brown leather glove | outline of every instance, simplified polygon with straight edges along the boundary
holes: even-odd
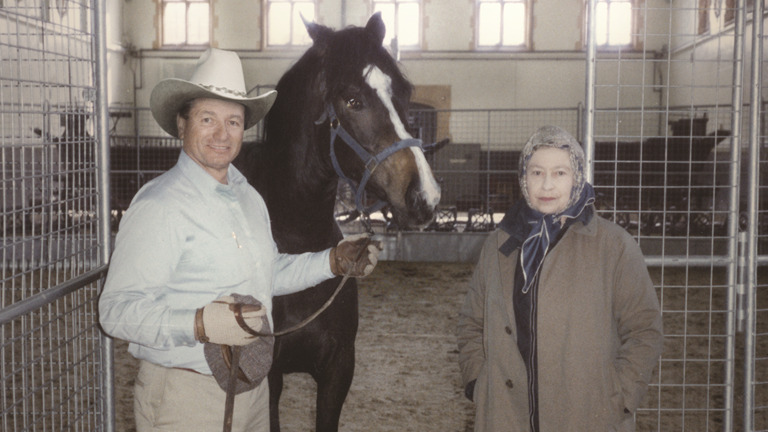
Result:
[[[224,296],[197,310],[194,326],[196,340],[205,343],[209,342],[222,345],[237,346],[247,345],[255,341],[257,337],[250,334],[238,323],[235,314],[235,305],[233,296]],[[260,306],[252,305],[243,305],[241,310],[244,323],[255,331],[260,332],[262,325],[262,318],[266,313],[266,309]]]
[[[353,277],[364,277],[370,274],[376,266],[379,254],[382,249],[379,241],[372,241],[367,234],[359,234],[342,239],[330,252],[330,264],[332,272],[336,275],[344,275],[348,274]]]

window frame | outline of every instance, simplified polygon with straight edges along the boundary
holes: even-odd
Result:
[[[513,52],[528,51],[532,49],[533,0],[475,0],[474,38],[474,50],[484,52]],[[501,5],[503,12],[503,3],[523,3],[525,10],[525,15],[524,19],[525,27],[523,34],[524,41],[520,44],[512,45],[503,45],[504,18],[500,18],[500,40],[499,44],[493,45],[480,45],[480,33],[481,24],[480,7],[481,3],[497,3]]]
[[[157,2],[158,16],[159,16],[158,35],[159,47],[163,49],[197,49],[210,47],[213,43],[213,21],[214,9],[212,0],[161,0]],[[185,12],[185,33],[184,42],[180,43],[167,43],[165,39],[165,15],[166,5],[170,3],[182,3],[186,5]],[[208,15],[207,42],[201,43],[189,43],[189,28],[186,23],[190,4],[205,4],[208,8]]]

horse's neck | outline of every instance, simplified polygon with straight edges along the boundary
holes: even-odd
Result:
[[[317,190],[313,197],[313,192],[298,190],[294,187],[282,188],[275,183],[270,194],[270,198],[267,203],[270,214],[273,234],[280,250],[284,252],[295,253],[322,250],[335,244],[338,239],[337,233],[338,229],[334,216],[335,196],[335,188],[333,192]]]
[[[269,210],[274,237],[281,250],[294,253],[312,250],[321,250],[335,243],[337,227],[334,217],[334,211],[338,179],[332,170],[324,168],[316,156],[306,153],[316,149],[316,143],[307,143],[285,142],[282,135],[279,142],[267,142],[266,146],[283,146],[278,148],[272,147],[258,163],[260,171],[255,186],[264,197]],[[303,150],[303,146],[310,146]]]

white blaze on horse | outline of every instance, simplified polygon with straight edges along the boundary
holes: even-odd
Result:
[[[400,117],[400,115],[393,104],[392,83],[392,79],[378,68],[374,65],[369,65],[364,71],[365,80],[371,88],[375,90],[382,103],[386,108],[397,135],[401,141],[413,139],[412,135],[408,132]],[[440,200],[440,188],[433,176],[429,165],[421,147],[409,147],[412,153],[418,170],[419,178],[422,179],[420,185],[422,189],[418,193],[421,200],[430,208],[435,209]]]

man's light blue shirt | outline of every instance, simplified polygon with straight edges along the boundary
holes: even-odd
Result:
[[[170,170],[147,184],[138,192],[121,222],[104,289],[99,301],[100,323],[110,336],[130,341],[129,352],[137,358],[168,367],[190,368],[206,374],[211,373],[204,356],[203,345],[194,339],[194,316],[197,309],[222,296],[233,294],[252,295],[267,307],[271,324],[272,297],[296,292],[333,277],[329,263],[329,251],[291,255],[279,254],[272,237],[268,212],[263,199],[236,168],[229,166],[227,184],[221,184],[182,151],[177,164]]]

